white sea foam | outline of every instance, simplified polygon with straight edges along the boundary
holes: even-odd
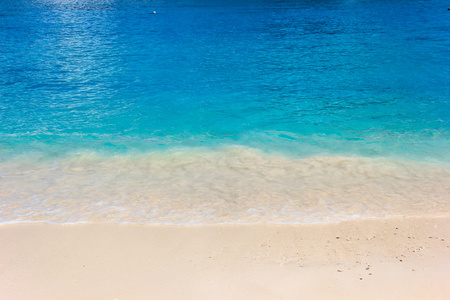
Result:
[[[447,215],[450,210],[450,169],[446,166],[432,165],[397,159],[352,157],[314,157],[295,159],[277,155],[270,155],[245,147],[231,147],[219,150],[195,149],[143,154],[136,156],[103,157],[94,153],[75,155],[69,158],[38,162],[11,160],[0,163],[0,223],[34,222],[39,221],[55,223],[104,222],[154,224],[278,223],[302,223],[329,222],[352,218],[364,218],[398,216],[430,216]]]

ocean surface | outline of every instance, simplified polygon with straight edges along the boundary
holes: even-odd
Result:
[[[0,0],[0,223],[39,222],[59,223],[102,222],[152,224],[287,223],[331,222],[355,218],[383,218],[393,216],[448,216],[450,212],[450,14],[444,1],[399,0],[155,0]]]

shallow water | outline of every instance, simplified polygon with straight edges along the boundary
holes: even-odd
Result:
[[[178,224],[267,222],[294,223],[326,222],[345,219],[407,215],[443,215],[449,211],[450,193],[449,165],[450,25],[447,8],[439,1],[130,1],[30,1],[11,0],[0,4],[0,222],[45,221],[59,223],[93,221]]]
[[[450,171],[447,167],[425,165],[409,161],[380,158],[346,157],[324,157],[320,156],[298,159],[292,159],[279,155],[270,155],[243,147],[232,147],[218,151],[208,151],[204,149],[151,153],[133,156],[102,157],[96,154],[82,154],[66,159],[37,163],[20,161],[3,164],[0,186],[2,200],[0,218],[5,222],[32,221],[44,221],[56,223],[91,222],[109,222],[151,224],[277,223],[308,223],[338,221],[353,218],[365,218],[399,216],[437,216],[446,215],[450,208],[448,199]]]

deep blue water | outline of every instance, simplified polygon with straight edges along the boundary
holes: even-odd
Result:
[[[178,147],[241,145],[299,156],[334,154],[370,156],[404,156],[413,158],[446,160],[449,153],[450,51],[450,13],[441,1],[257,1],[226,1],[186,0],[180,1],[102,0],[60,1],[42,0],[32,1],[10,0],[0,2],[0,155],[5,157],[32,152],[55,155],[78,149],[93,149],[107,153],[139,152]]]

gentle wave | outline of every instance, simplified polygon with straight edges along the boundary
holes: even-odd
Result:
[[[290,158],[282,155],[266,154],[253,148],[233,146],[215,150],[204,148],[177,150],[124,156],[104,157],[94,152],[43,161],[12,160],[0,163],[0,223],[36,222],[67,223],[92,222],[133,223],[142,224],[177,224],[182,225],[232,223],[309,223],[338,221],[353,218],[374,218],[396,216],[433,216],[446,215],[450,208],[450,171],[448,167],[398,159],[331,156],[317,156],[306,158]]]

